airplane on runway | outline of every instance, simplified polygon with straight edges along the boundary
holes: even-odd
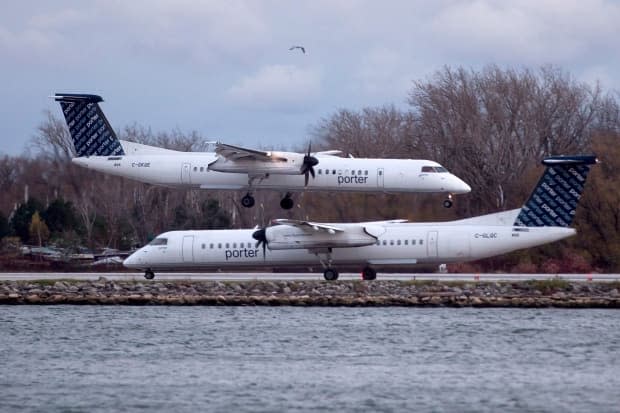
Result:
[[[369,281],[376,278],[375,266],[398,266],[417,264],[440,264],[476,260],[557,241],[576,234],[576,230],[570,227],[591,166],[597,162],[594,155],[548,157],[542,161],[547,168],[523,208],[448,222],[411,223],[401,220],[352,223],[324,223],[283,219],[273,221],[271,226],[258,229],[180,231],[167,232],[158,236],[149,244],[135,252],[124,261],[125,267],[144,270],[146,279],[152,279],[155,271],[207,268],[220,269],[263,266],[276,267],[311,265],[320,262],[324,269],[323,275],[326,280],[336,280],[339,276],[334,264],[363,266],[362,278]]]
[[[345,158],[336,156],[341,151],[325,151],[312,153],[309,145],[307,153],[264,151],[217,143],[214,152],[182,152],[119,140],[99,106],[103,100],[100,96],[84,94],[55,94],[54,99],[60,103],[78,156],[71,161],[83,167],[152,184],[174,187],[221,190],[248,190],[241,200],[243,207],[252,207],[255,203],[252,191],[262,189],[278,190],[284,194],[280,204],[283,209],[290,209],[295,205],[291,194],[296,191],[416,192],[443,193],[448,194],[443,204],[448,208],[452,206],[453,194],[470,193],[471,187],[436,162],[426,160],[394,159]]]

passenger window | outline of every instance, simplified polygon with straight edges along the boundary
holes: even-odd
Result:
[[[195,173],[198,169],[195,165],[193,168],[193,169]]]
[[[408,240],[404,240],[404,245],[408,245]]]
[[[202,247],[202,249],[206,249],[206,246],[203,242]]]
[[[385,240],[383,240],[383,244],[384,246],[387,245],[387,241]]]
[[[200,168],[200,172],[204,172],[204,167],[201,166]]]
[[[401,240],[397,240],[397,245],[401,245]]]
[[[213,249],[214,248],[214,244],[212,243],[210,243],[210,247],[208,248]]]
[[[226,249],[227,249],[231,248],[228,246],[231,244],[227,243],[225,245]]]
[[[390,240],[390,245],[394,245],[394,240]]]
[[[236,243],[231,244],[233,245],[233,248],[237,248],[237,247]]]
[[[416,245],[416,240],[412,240],[412,245]]]
[[[419,243],[421,245],[423,245],[423,240],[420,240]]]
[[[222,248],[222,244],[220,243],[218,243],[218,249],[221,249]]]
[[[383,173],[383,171],[381,170],[380,171],[379,169],[378,174],[380,177]]]
[[[364,172],[364,175],[368,175],[368,171],[366,169]]]
[[[380,241],[378,239],[376,242],[376,245],[380,245]]]
[[[320,175],[322,174],[322,170],[320,168],[318,171],[319,176]]]
[[[352,172],[352,175],[355,175],[355,170],[350,171]]]
[[[336,169],[332,170],[332,174],[335,175],[336,174],[336,170],[334,170]]]

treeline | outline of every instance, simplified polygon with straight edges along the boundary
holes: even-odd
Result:
[[[257,205],[249,210],[239,206],[240,192],[190,191],[156,187],[85,170],[70,163],[73,148],[63,120],[50,113],[41,124],[32,143],[34,156],[0,159],[0,235],[18,236],[22,242],[71,242],[94,246],[124,247],[143,243],[156,234],[172,229],[246,227],[267,224],[271,218],[286,217],[330,221],[349,221],[404,218],[414,221],[445,220],[520,207],[542,172],[540,161],[545,155],[595,153],[603,163],[593,168],[575,223],[580,235],[562,243],[462,266],[463,270],[575,271],[620,271],[620,196],[617,188],[620,168],[620,107],[617,93],[603,91],[601,87],[578,81],[558,68],[510,69],[489,66],[479,71],[445,67],[427,79],[415,81],[408,93],[408,107],[403,109],[392,106],[367,108],[357,111],[342,109],[315,124],[311,138],[315,149],[340,149],[356,157],[424,158],[438,161],[473,186],[470,195],[458,196],[452,210],[441,207],[442,195],[408,194],[349,194],[303,193],[296,196],[299,206],[289,211],[279,209],[280,193],[256,192]],[[198,133],[158,133],[132,124],[120,132],[121,139],[181,150],[204,150],[204,140]],[[39,223],[33,226],[32,219],[37,211]],[[30,203],[23,202],[27,187]],[[305,145],[301,144],[292,150],[303,151]]]

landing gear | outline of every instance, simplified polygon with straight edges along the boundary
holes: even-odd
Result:
[[[334,281],[338,279],[339,274],[337,270],[333,268],[326,268],[324,271],[324,276],[325,280],[330,281]]]
[[[253,196],[248,192],[241,200],[241,203],[243,207],[250,208],[254,206],[255,204],[255,200]]]
[[[443,206],[446,208],[451,208],[453,204],[452,198],[452,194],[448,194],[448,198],[447,199],[443,201]]]
[[[376,270],[368,266],[367,266],[363,268],[362,273],[362,279],[365,280],[375,280],[376,278]]]
[[[147,269],[144,276],[147,280],[151,280],[154,279],[155,275],[153,271],[149,269]]]
[[[281,199],[280,205],[282,209],[289,210],[293,208],[294,204],[294,202],[292,198],[290,193],[287,193],[282,200]]]
[[[324,269],[323,273],[325,280],[330,281],[334,281],[338,279],[339,274],[337,270],[332,267],[332,251],[331,247],[326,249],[318,250],[313,251],[316,256],[319,260]],[[324,253],[324,257],[320,256]]]

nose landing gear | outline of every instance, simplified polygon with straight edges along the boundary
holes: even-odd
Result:
[[[452,194],[448,194],[448,195],[447,199],[443,201],[443,206],[446,208],[451,208],[453,204],[452,198],[453,196]]]
[[[154,279],[155,275],[153,271],[149,269],[147,269],[144,276],[147,280],[151,280]]]

